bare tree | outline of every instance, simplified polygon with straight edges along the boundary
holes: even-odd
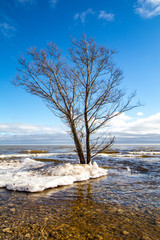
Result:
[[[69,127],[69,133],[73,138],[79,159],[82,164],[91,162],[92,158],[102,151],[106,149],[112,145],[114,138],[109,139],[100,135],[101,128],[107,126],[111,119],[135,107],[137,105],[131,105],[131,101],[136,94],[133,94],[127,98],[124,89],[119,89],[122,78],[122,72],[114,65],[113,60],[114,51],[97,45],[93,39],[87,40],[85,35],[81,40],[77,41],[72,39],[72,47],[68,53],[67,59],[64,58],[61,51],[52,43],[48,44],[46,49],[43,49],[39,51],[35,48],[28,49],[28,58],[21,57],[18,61],[20,66],[14,84],[23,86],[26,91],[42,98],[55,115],[60,117]]]

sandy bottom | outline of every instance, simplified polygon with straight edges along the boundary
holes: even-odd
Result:
[[[49,190],[39,194],[19,193],[2,189],[1,188],[0,195],[1,200],[0,205],[0,239],[58,239],[78,239],[83,240],[88,239],[111,240],[129,239],[142,240],[156,240],[160,239],[160,211],[132,206],[126,206],[105,201],[103,203],[99,203],[92,199],[92,192],[89,185],[85,184],[74,184],[73,189],[74,193],[73,195],[72,189],[62,187],[55,190]]]

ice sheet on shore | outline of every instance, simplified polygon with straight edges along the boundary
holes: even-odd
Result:
[[[24,191],[31,192],[37,192],[42,191],[49,188],[53,188],[58,186],[62,186],[71,184],[74,182],[87,180],[91,178],[96,178],[107,174],[106,170],[99,167],[96,162],[90,165],[86,164],[82,165],[83,164],[73,164],[69,163],[57,166],[57,167],[53,166],[52,163],[44,163],[37,161],[35,161],[29,158],[25,158],[20,160],[14,160],[4,161],[0,162],[0,187],[4,187],[10,190]]]

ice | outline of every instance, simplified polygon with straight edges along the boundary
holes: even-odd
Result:
[[[129,166],[127,166],[127,169],[130,174],[131,172],[131,170]]]
[[[20,160],[11,160],[1,161],[0,166],[0,187],[4,187],[10,190],[24,191],[31,192],[39,192],[49,188],[53,188],[59,186],[69,185],[75,182],[87,180],[91,178],[95,178],[103,176],[107,174],[107,170],[99,167],[96,162],[90,165],[86,164],[73,164],[69,163],[61,165],[56,167],[51,163],[44,163],[37,161],[35,161],[29,158],[25,158]]]
[[[22,154],[2,154],[0,155],[0,159],[3,159],[1,160],[6,159],[17,158],[21,158],[36,157],[48,157],[57,156],[57,153],[28,153],[24,154],[20,153]],[[61,153],[58,155],[63,156],[63,155],[67,156],[65,155],[70,155],[70,153]],[[76,153],[72,153],[72,155],[76,155]]]

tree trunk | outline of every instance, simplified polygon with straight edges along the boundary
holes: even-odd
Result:
[[[85,164],[85,160],[83,152],[82,146],[77,134],[75,126],[73,121],[70,121],[70,125],[73,136],[74,141],[76,148],[79,159],[81,164]]]
[[[86,135],[86,145],[87,159],[87,163],[88,165],[91,161],[91,156],[90,141],[90,133],[88,124],[87,109],[87,104],[86,102],[85,111],[85,121]]]
[[[89,130],[87,130],[86,135],[86,143],[87,157],[87,163],[88,165],[91,161],[91,155],[90,142],[90,135]]]

